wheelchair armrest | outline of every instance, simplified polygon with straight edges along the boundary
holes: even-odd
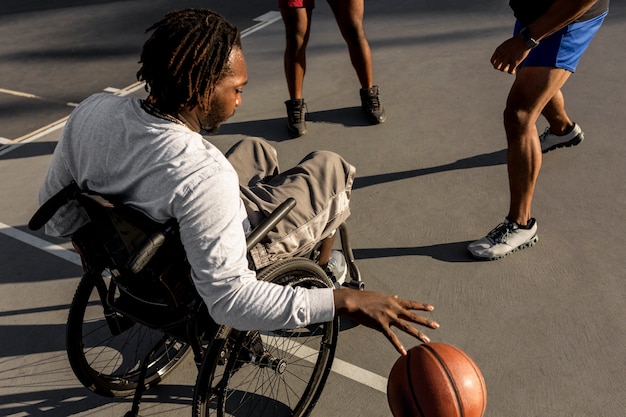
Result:
[[[296,200],[290,197],[282,203],[266,218],[257,226],[247,238],[247,250],[249,251],[257,244],[268,234],[270,230],[274,228],[278,222],[282,220],[296,205]]]
[[[150,260],[165,241],[167,236],[174,228],[171,224],[164,231],[156,231],[149,236],[141,247],[137,249],[135,253],[128,262],[127,267],[134,273],[140,272]],[[257,226],[247,238],[247,250],[250,250],[266,236],[269,231],[275,227],[277,223],[283,219],[296,205],[296,201],[292,198],[288,198]]]

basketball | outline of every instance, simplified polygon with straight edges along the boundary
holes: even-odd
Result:
[[[478,366],[465,352],[454,346],[443,343],[430,343],[419,345],[411,349],[397,360],[392,368],[388,379],[387,394],[389,406],[394,417],[483,417],[486,408],[487,394],[485,380]]]

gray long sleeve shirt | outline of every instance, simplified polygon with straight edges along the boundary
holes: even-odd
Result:
[[[70,117],[55,151],[39,197],[41,204],[73,180],[80,188],[121,197],[125,203],[140,210],[160,223],[174,218],[179,222],[181,239],[189,260],[196,289],[205,301],[214,320],[241,330],[294,328],[332,320],[334,313],[332,289],[296,289],[258,281],[255,272],[248,268],[245,239],[250,227],[240,195],[237,174],[223,154],[200,135],[181,125],[152,116],[142,109],[139,100],[101,93],[89,97],[76,108]],[[71,204],[59,210],[46,226],[46,233],[57,236],[68,236],[88,220],[77,206]]]

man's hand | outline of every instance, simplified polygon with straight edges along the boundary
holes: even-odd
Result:
[[[345,316],[360,324],[382,332],[393,345],[399,353],[406,356],[406,351],[395,333],[391,330],[392,326],[426,343],[430,341],[426,335],[416,329],[412,324],[413,323],[434,329],[438,328],[440,324],[414,313],[413,310],[431,311],[435,308],[431,305],[409,300],[400,299],[396,296],[390,296],[380,293],[369,291],[359,291],[348,289],[340,289],[334,291],[336,315]]]
[[[492,55],[491,62],[494,68],[500,71],[515,74],[516,69],[521,62],[526,58],[530,51],[530,47],[525,42],[520,35],[516,35],[501,44]]]

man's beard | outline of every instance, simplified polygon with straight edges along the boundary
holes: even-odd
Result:
[[[217,132],[222,123],[229,119],[235,112],[229,115],[225,115],[225,111],[222,102],[217,99],[212,99],[211,101],[210,110],[206,114],[204,118],[201,122],[201,133],[206,134],[213,134]]]

